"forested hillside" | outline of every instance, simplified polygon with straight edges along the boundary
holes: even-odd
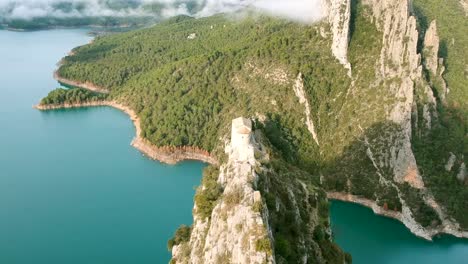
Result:
[[[144,136],[157,145],[194,145],[212,151],[219,145],[218,139],[227,132],[223,129],[236,116],[242,114],[255,116],[256,113],[271,115],[272,124],[268,126],[272,133],[279,133],[280,123],[289,123],[292,129],[287,134],[297,142],[278,142],[291,160],[296,160],[306,155],[298,155],[299,151],[312,152],[317,149],[312,140],[308,143],[301,140],[309,138],[309,133],[302,123],[303,109],[297,105],[292,86],[299,72],[314,78],[307,79],[311,86],[324,87],[323,94],[314,95],[318,101],[345,91],[349,83],[344,70],[335,60],[328,49],[329,41],[320,37],[318,30],[312,27],[270,18],[248,18],[238,22],[219,16],[206,19],[194,19],[187,17],[175,18],[156,27],[97,39],[94,45],[80,47],[73,51],[78,55],[65,58],[65,62],[58,72],[64,78],[83,81],[90,81],[99,86],[109,89],[112,97],[126,102],[139,113],[143,123]],[[191,33],[196,33],[196,39],[187,39]],[[317,159],[311,156],[310,161]]]

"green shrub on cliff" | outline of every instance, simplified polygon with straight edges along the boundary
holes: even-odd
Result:
[[[196,213],[202,218],[210,218],[213,209],[218,199],[222,193],[221,187],[217,182],[219,171],[216,167],[210,166],[205,169],[203,173],[203,177],[201,186],[197,190],[195,197],[195,201],[197,205]]]
[[[175,246],[185,242],[188,242],[190,239],[191,231],[191,227],[185,226],[186,225],[181,225],[176,231],[174,237],[169,240],[167,245],[169,250],[172,250],[173,246]]]

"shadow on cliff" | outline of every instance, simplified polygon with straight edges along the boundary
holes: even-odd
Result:
[[[450,107],[445,107],[439,113],[439,120],[433,124],[433,129],[428,130],[423,122],[423,116],[418,117],[420,124],[413,124],[412,150],[415,156],[419,171],[426,187],[430,190],[439,204],[446,208],[447,212],[459,222],[464,229],[468,228],[468,217],[465,212],[468,207],[468,178],[463,182],[456,178],[463,162],[467,165],[466,141],[465,136],[467,132],[467,117],[461,109]],[[327,191],[343,192],[361,196],[373,200],[379,200],[378,204],[393,210],[401,210],[401,206],[396,189],[381,183],[379,174],[393,183],[392,148],[398,149],[398,141],[394,136],[402,132],[399,126],[391,122],[382,122],[365,129],[362,135],[355,139],[343,149],[342,153],[329,160],[323,160],[321,165],[322,185]],[[440,222],[435,211],[424,202],[423,198],[424,192],[411,187],[406,183],[395,183],[406,201],[410,206],[417,221],[425,226],[436,225]],[[455,153],[457,159],[451,171],[446,171],[445,166],[451,153]],[[377,169],[370,157],[370,151],[377,166]]]
[[[352,38],[356,29],[356,18],[358,15],[359,9],[358,11],[358,6],[361,5],[361,0],[351,0],[351,11],[350,22],[349,35],[349,39],[353,39]]]
[[[338,153],[319,153],[313,149],[308,152],[302,149],[315,148],[304,140],[299,144],[292,139],[291,132],[285,127],[281,119],[267,119],[264,126],[264,133],[274,147],[288,163],[305,171],[310,175],[308,180],[314,185],[321,186],[328,191],[348,193],[377,201],[380,206],[399,211],[403,208],[398,195],[399,191],[411,208],[416,219],[424,226],[435,226],[441,222],[434,210],[424,202],[424,191],[416,189],[405,183],[396,183],[394,179],[395,153],[399,148],[402,131],[401,127],[394,123],[385,121],[373,125],[365,129],[362,134],[347,144],[340,141],[353,137],[352,133],[340,139],[335,136],[328,137],[332,142],[321,142],[320,151],[337,151],[335,145],[347,145]],[[468,187],[457,179],[457,174],[463,162],[468,165],[466,151],[467,117],[461,109],[455,107],[441,106],[438,119],[434,118],[432,129],[427,129],[423,115],[423,111],[418,111],[418,116],[414,116],[411,145],[421,175],[425,184],[440,204],[464,227],[468,228],[468,216],[464,213],[468,207]],[[455,153],[458,157],[451,171],[446,171],[445,166],[451,153]],[[394,183],[396,187],[383,184],[380,175],[388,181]],[[326,160],[325,156],[332,157]]]

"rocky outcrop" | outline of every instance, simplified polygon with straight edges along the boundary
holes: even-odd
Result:
[[[439,61],[438,55],[439,49],[439,37],[437,31],[437,25],[435,19],[430,25],[426,32],[424,40],[424,48],[425,66],[431,73],[435,75],[438,71]]]
[[[452,153],[450,153],[450,156],[445,166],[446,171],[451,171],[456,160],[456,156]]]
[[[443,58],[439,58],[439,62],[438,65],[439,71],[438,76],[441,88],[440,95],[441,93],[440,98],[443,101],[441,102],[445,102],[446,98],[450,92],[450,90],[444,77],[443,76],[445,73],[445,69],[446,71],[444,60]]]
[[[307,98],[306,93],[304,89],[304,85],[302,75],[303,74],[299,73],[294,84],[294,85],[293,89],[296,96],[299,100],[300,104],[304,105],[305,110],[304,110],[306,118],[305,123],[315,142],[319,145],[318,137],[316,131],[311,115],[311,111],[308,99]]]
[[[374,21],[377,27],[383,34],[382,47],[379,64],[377,69],[380,73],[380,78],[387,81],[390,91],[396,99],[395,103],[391,107],[387,117],[388,120],[400,126],[401,130],[396,133],[395,141],[391,147],[391,167],[393,168],[394,180],[400,183],[406,181],[416,188],[422,188],[424,185],[421,179],[411,145],[412,127],[412,113],[415,101],[414,96],[414,91],[415,83],[421,76],[422,68],[420,64],[420,56],[417,52],[418,32],[416,29],[416,21],[415,17],[409,15],[409,4],[407,0],[386,1],[374,0],[364,0],[363,3],[369,6],[372,11]]]
[[[174,246],[172,250],[174,263],[202,263],[206,264],[213,263],[275,263],[268,224],[265,217],[269,213],[265,210],[257,210],[262,207],[262,198],[260,192],[255,190],[255,186],[258,179],[255,169],[257,162],[255,158],[255,151],[259,151],[260,146],[255,141],[253,137],[251,119],[239,118],[232,121],[231,142],[225,146],[228,157],[228,161],[221,166],[218,182],[223,187],[223,193],[213,210],[209,218],[204,218],[197,214],[197,203],[194,209],[194,222],[189,244]],[[184,256],[181,252],[181,247],[188,247],[191,253]]]
[[[416,26],[416,18],[409,13],[410,8],[410,4],[408,0],[383,1],[379,0],[363,0],[363,4],[369,6],[372,11],[374,21],[378,29],[383,33],[383,37],[382,41],[383,45],[381,52],[379,69],[381,74],[384,78],[401,77],[410,77],[411,80],[419,77],[421,73],[420,61],[420,57],[417,53],[418,32]]]
[[[392,80],[398,79],[390,83],[389,87],[397,99],[397,101],[388,116],[389,120],[401,125],[405,134],[403,152],[407,153],[406,164],[414,165],[414,157],[408,148],[411,135],[411,114],[413,105],[415,100],[413,99],[415,83],[421,78],[422,68],[420,64],[420,56],[417,52],[418,32],[416,28],[416,18],[409,15],[409,0],[384,1],[376,0],[364,0],[363,2],[372,9],[374,21],[377,27],[382,33],[383,38],[382,41],[383,45],[380,56],[379,68],[381,79]]]
[[[440,41],[437,31],[437,24],[435,20],[430,23],[430,25],[425,34],[424,41],[424,47],[423,51],[424,65],[425,69],[430,73],[430,81],[440,83],[441,89],[438,93],[441,100],[444,101],[449,91],[446,82],[443,77],[444,71],[445,73],[444,59],[438,57]]]
[[[465,181],[467,177],[466,166],[464,162],[463,162],[461,166],[460,167],[459,171],[457,175],[457,179],[462,182],[466,182]]]
[[[460,4],[462,7],[464,11],[466,16],[468,16],[468,0],[459,0]]]
[[[270,163],[271,147],[261,132],[253,130],[252,121],[241,117],[233,120],[231,128],[231,139],[224,148],[229,159],[220,166],[217,182],[222,190],[222,194],[208,216],[199,213],[202,205],[195,198],[194,213],[194,220],[189,240],[172,247],[172,263],[211,264],[242,263],[288,263],[284,256],[284,246],[298,258],[291,263],[350,263],[349,258],[332,242],[328,219],[326,194],[322,190],[309,187],[294,175],[290,168],[284,168],[288,172],[283,174],[278,173],[278,167]],[[278,239],[283,248],[277,250],[275,246]],[[206,190],[213,187],[202,185],[199,190]],[[297,230],[293,236],[288,230]]]
[[[349,74],[351,77],[351,65],[349,62],[347,57],[349,41],[350,31],[351,7],[351,0],[323,0],[322,4],[324,13],[328,19],[331,28],[332,38],[332,44],[331,49],[333,54],[344,67],[349,70]]]
[[[423,105],[423,117],[425,122],[425,126],[426,132],[427,132],[432,129],[435,119],[437,119],[438,115],[437,110],[436,112],[437,101],[436,99],[433,91],[429,85],[425,83],[422,83],[424,91],[424,97],[421,102]]]

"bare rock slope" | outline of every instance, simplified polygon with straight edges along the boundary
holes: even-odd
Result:
[[[199,213],[201,205],[196,202],[194,208],[194,223],[191,229],[191,234],[188,240],[172,247],[172,263],[239,263],[287,263],[289,262],[276,252],[281,249],[274,246],[286,242],[297,253],[297,263],[346,263],[345,254],[335,246],[331,240],[329,227],[321,225],[328,220],[327,213],[319,210],[319,203],[326,203],[325,193],[310,189],[307,185],[295,178],[291,178],[286,175],[280,176],[274,168],[265,165],[270,161],[270,152],[260,131],[253,131],[251,119],[241,118],[232,120],[231,139],[226,145],[227,161],[221,165],[217,182],[222,190],[222,194],[215,204],[210,215],[204,216]],[[305,228],[289,238],[281,234],[276,230],[301,227]],[[314,237],[316,230],[323,232],[323,242]],[[288,212],[291,216],[289,222],[283,222]],[[201,190],[208,187],[201,185]]]

